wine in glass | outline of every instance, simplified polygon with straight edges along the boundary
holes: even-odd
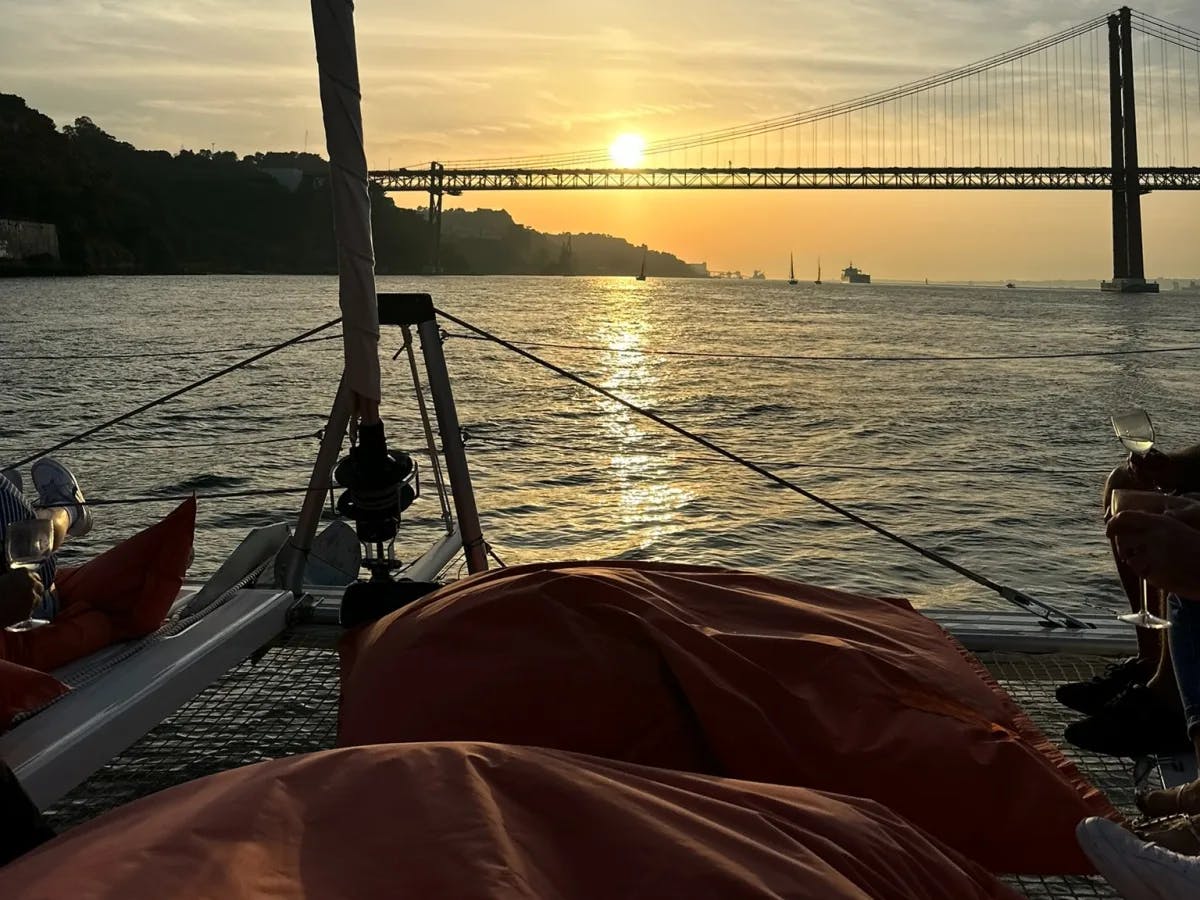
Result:
[[[42,517],[29,520],[11,522],[7,525],[5,539],[5,549],[9,565],[14,568],[36,569],[50,554],[53,548],[53,526],[51,520]],[[31,617],[9,625],[6,630],[14,632],[26,631],[48,624],[48,620]]]
[[[1111,421],[1116,436],[1127,449],[1136,456],[1143,457],[1153,448],[1156,438],[1155,429],[1148,413],[1140,408],[1136,408],[1127,412],[1112,416]]]
[[[1149,415],[1143,409],[1135,409],[1128,412],[1113,416],[1111,420],[1115,434],[1129,452],[1139,457],[1145,457],[1154,446],[1156,437],[1155,430]],[[1117,489],[1113,491],[1111,499],[1111,512],[1114,516],[1120,511],[1138,508],[1161,512],[1164,504],[1161,496],[1148,492]],[[1118,616],[1119,620],[1147,629],[1160,630],[1171,627],[1170,621],[1150,613],[1148,604],[1149,584],[1145,579],[1141,579],[1141,611]]]

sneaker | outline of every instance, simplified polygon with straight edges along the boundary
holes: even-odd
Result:
[[[1077,826],[1076,834],[1079,845],[1107,882],[1127,900],[1183,900],[1200,896],[1200,860],[1175,853],[1151,843],[1146,843],[1112,821],[1094,817],[1086,819]]]
[[[0,477],[10,482],[19,494],[23,495],[24,491],[23,480],[19,470],[15,468],[8,468],[0,471]]]
[[[76,538],[86,535],[92,528],[92,516],[74,475],[64,466],[53,458],[45,457],[34,462],[31,468],[32,479],[39,497],[39,505],[43,507],[64,507],[70,512],[71,524],[67,533]]]
[[[1056,699],[1065,706],[1088,715],[1096,714],[1131,684],[1145,684],[1151,673],[1151,667],[1143,663],[1139,657],[1132,657],[1111,664],[1100,674],[1086,681],[1070,683],[1059,686],[1056,691]]]
[[[1103,755],[1134,758],[1143,756],[1166,755],[1193,749],[1182,712],[1160,698],[1156,692],[1143,685],[1133,684],[1097,713],[1067,727],[1064,734],[1066,740],[1079,749]]]

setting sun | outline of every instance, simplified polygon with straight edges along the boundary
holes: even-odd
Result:
[[[622,168],[633,168],[638,166],[642,161],[646,141],[639,135],[626,133],[618,136],[609,147],[610,157],[615,164]]]

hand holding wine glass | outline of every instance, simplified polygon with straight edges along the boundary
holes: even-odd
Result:
[[[36,518],[31,520],[16,521],[8,523],[5,536],[5,550],[9,566],[18,569],[36,570],[41,563],[50,555],[53,549],[53,525],[49,519]],[[6,630],[14,632],[25,631],[48,624],[48,620],[36,619],[32,616],[8,626]]]
[[[1128,412],[1113,416],[1111,420],[1115,434],[1131,455],[1131,460],[1144,460],[1153,450],[1156,438],[1155,428],[1147,412],[1141,409],[1135,409]],[[1112,492],[1110,510],[1114,519],[1121,512],[1135,508],[1145,511],[1156,503],[1151,511],[1162,512],[1164,502],[1155,500],[1144,491],[1133,491],[1117,489]],[[1141,581],[1142,602],[1140,611],[1118,616],[1119,620],[1133,624],[1137,627],[1156,630],[1169,628],[1171,624],[1169,620],[1153,615],[1149,610],[1149,584],[1144,577]]]

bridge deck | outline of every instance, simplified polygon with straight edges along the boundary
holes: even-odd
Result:
[[[370,179],[386,191],[459,195],[467,191],[774,189],[1054,190],[1113,190],[1113,170],[1105,167],[954,167],[826,168],[732,167],[728,168],[599,168],[577,169],[554,168],[408,169],[369,172]],[[1178,168],[1140,168],[1139,183],[1142,191],[1200,190],[1200,167]]]

